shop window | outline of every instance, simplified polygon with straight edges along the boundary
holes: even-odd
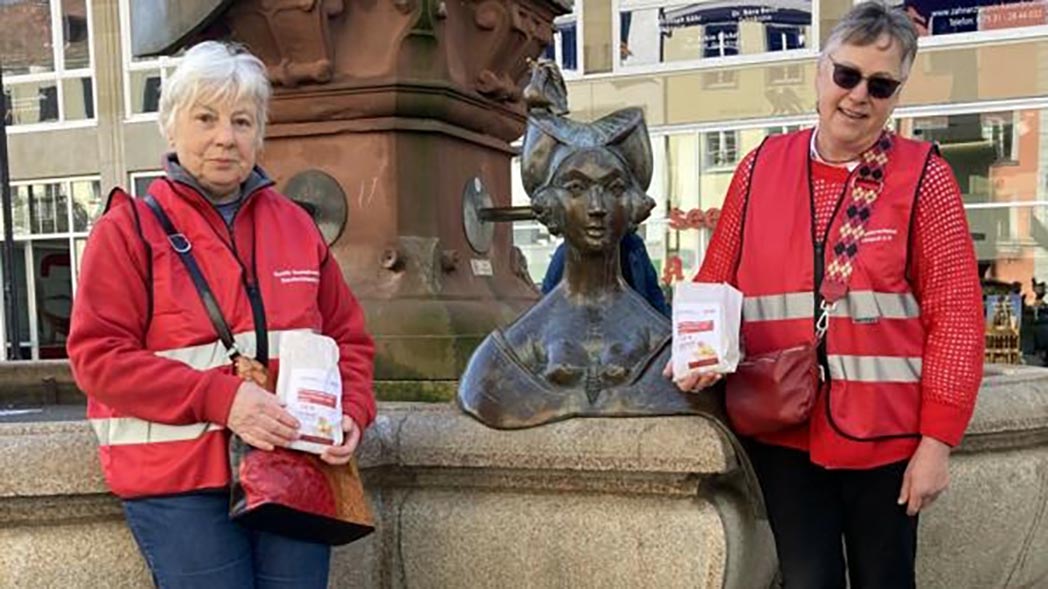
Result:
[[[37,359],[64,357],[71,307],[76,285],[76,271],[89,231],[104,207],[98,178],[73,178],[12,183],[12,231],[15,242],[15,257],[16,295],[20,312],[19,323],[19,346],[24,350],[23,357]]]
[[[743,55],[810,49],[812,19],[811,2],[801,1],[786,4],[769,1],[747,4],[708,1],[687,3],[646,0],[618,0],[620,53],[618,65],[627,67],[685,62],[699,62]]]
[[[980,112],[900,119],[897,126],[902,134],[937,141],[941,153],[952,169],[961,192],[978,264],[988,320],[992,321],[1002,308],[997,302],[1004,296],[1018,331],[1022,362],[1042,366],[1048,364],[1048,303],[1045,299],[1045,284],[1048,280],[1048,188],[1044,184],[1047,161],[1042,155],[1046,150],[1044,121],[1048,121],[1048,111],[1041,109],[1023,109],[1003,112]]]

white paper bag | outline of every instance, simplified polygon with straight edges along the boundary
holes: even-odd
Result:
[[[289,446],[293,449],[320,454],[325,448],[342,443],[342,382],[338,366],[339,352],[336,342],[329,337],[304,331],[284,334],[280,342],[280,363],[276,393],[285,404],[285,409],[300,421],[300,438]]]
[[[691,371],[725,373],[734,372],[740,360],[739,337],[743,296],[741,292],[727,284],[679,282],[674,286],[673,307],[673,342],[672,357],[674,379],[681,379]]]

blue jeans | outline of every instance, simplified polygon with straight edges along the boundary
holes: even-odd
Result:
[[[200,492],[181,495],[123,501],[126,519],[159,589],[327,589],[330,560],[330,546],[305,542],[269,533],[250,530],[228,520],[228,492]]]

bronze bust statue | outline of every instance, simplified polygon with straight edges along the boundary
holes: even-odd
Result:
[[[655,202],[645,193],[652,176],[651,145],[641,109],[625,108],[589,124],[564,118],[563,84],[555,67],[541,61],[533,66],[532,81],[524,94],[531,108],[522,150],[522,179],[538,219],[566,242],[565,272],[560,284],[511,325],[490,334],[476,350],[460,382],[458,401],[464,410],[492,428],[523,428],[577,416],[624,416],[717,413],[714,395],[683,393],[660,373],[671,355],[671,325],[624,281],[621,273],[619,241],[648,217]]]

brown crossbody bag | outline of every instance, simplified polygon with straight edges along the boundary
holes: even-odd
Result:
[[[883,190],[885,169],[891,144],[891,137],[886,132],[874,146],[862,154],[856,178],[851,184],[846,215],[833,248],[834,258],[828,266],[823,281],[817,288],[822,299],[812,341],[795,347],[746,357],[726,380],[725,402],[730,423],[737,434],[744,436],[765,435],[805,423],[809,418],[825,378],[818,351],[828,329],[830,316],[838,301],[845,297],[860,243],[877,199]]]

